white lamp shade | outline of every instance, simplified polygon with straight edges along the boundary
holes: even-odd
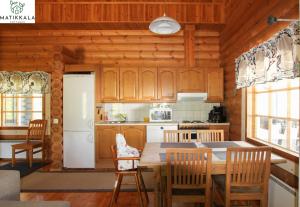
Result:
[[[169,34],[173,34],[179,31],[181,28],[180,24],[175,20],[174,19],[169,17],[164,14],[164,16],[158,18],[152,21],[150,25],[149,26],[150,31],[157,34],[161,34],[165,35]]]

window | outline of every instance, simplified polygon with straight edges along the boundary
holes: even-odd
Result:
[[[247,88],[247,137],[261,140],[295,152],[299,152],[299,77],[294,79],[287,79],[263,84],[259,84]]]
[[[40,119],[44,118],[44,96],[41,94],[36,94],[26,95],[18,94],[14,95],[10,94],[1,94],[1,100],[0,107],[1,126],[6,127],[17,127],[28,126],[29,121],[32,119]]]

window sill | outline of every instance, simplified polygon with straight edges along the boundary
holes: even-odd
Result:
[[[11,127],[0,127],[0,130],[27,130],[28,128],[28,126],[21,126],[23,127],[19,126],[13,126]]]
[[[286,159],[288,159],[294,162],[299,163],[299,155],[298,153],[287,150],[275,145],[269,143],[264,141],[253,138],[246,138],[246,141],[251,143],[252,144],[259,146],[266,145],[272,147],[272,152]]]

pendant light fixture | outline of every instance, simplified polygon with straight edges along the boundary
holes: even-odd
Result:
[[[166,15],[165,10],[166,2],[163,3],[165,3],[164,7],[164,11],[163,16],[157,18],[152,21],[149,26],[149,30],[154,33],[158,34],[165,35],[173,34],[179,31],[181,28],[180,24],[174,19]]]
[[[177,21],[170,17],[166,16],[165,12],[164,15],[153,20],[149,26],[150,31],[157,34],[167,35],[169,34],[173,34],[179,31],[181,27],[179,23]]]

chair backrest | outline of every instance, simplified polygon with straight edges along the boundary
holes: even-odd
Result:
[[[197,142],[215,142],[224,141],[224,130],[197,130]]]
[[[37,119],[39,120],[31,120],[29,123],[27,137],[27,141],[34,140],[39,140],[43,142],[44,144],[45,133],[46,135],[46,130],[47,120],[43,120]]]
[[[191,142],[191,130],[164,130],[164,142]]]
[[[204,188],[206,189],[210,188],[211,178],[211,171],[212,153],[211,149],[207,148],[189,149],[180,149],[166,149],[167,173],[167,182],[168,188],[190,188],[188,189],[197,188]]]
[[[241,147],[236,148],[228,148],[226,156],[226,188],[235,187],[247,187],[256,186],[264,188],[268,188],[268,184],[270,173],[271,147],[251,147],[247,148]]]

